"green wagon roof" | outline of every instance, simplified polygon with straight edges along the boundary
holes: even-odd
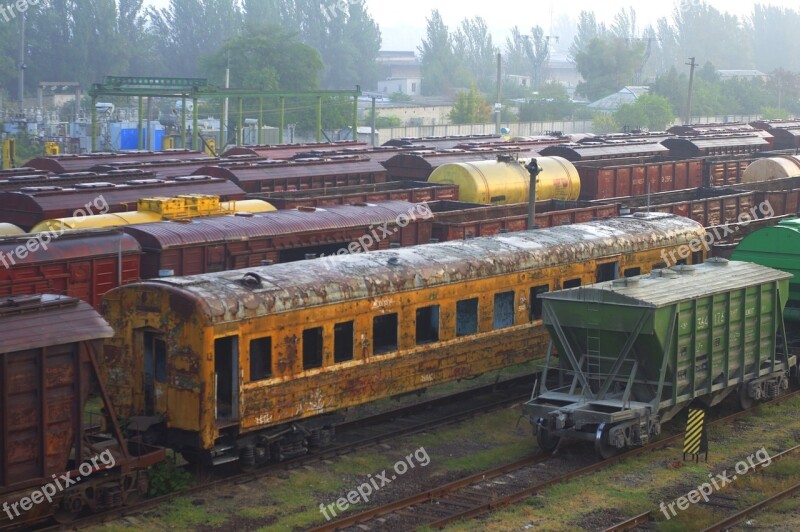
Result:
[[[694,266],[677,266],[672,269],[654,271],[649,274],[627,279],[622,279],[542,294],[538,297],[551,300],[588,302],[655,308],[665,307],[684,301],[720,294],[747,287],[790,278],[791,274],[753,263],[712,259],[705,263]]]

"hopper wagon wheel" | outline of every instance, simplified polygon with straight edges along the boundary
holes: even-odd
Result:
[[[53,515],[53,519],[60,524],[69,524],[79,517],[83,509],[83,502],[80,496],[67,496],[61,501]]]
[[[612,445],[609,441],[609,434],[611,426],[605,423],[601,423],[598,427],[595,434],[595,450],[597,457],[601,460],[606,460],[616,455],[619,451],[616,446]]]
[[[753,407],[755,400],[749,395],[747,383],[744,383],[739,386],[738,393],[738,399],[739,405],[742,410],[747,410]]]
[[[558,436],[552,435],[548,429],[543,424],[541,419],[537,424],[537,442],[541,450],[547,453],[552,453],[557,447],[561,438]]]

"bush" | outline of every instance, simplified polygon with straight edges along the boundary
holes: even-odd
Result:
[[[152,467],[148,470],[149,478],[148,496],[152,497],[156,497],[164,495],[187,488],[191,484],[192,477],[188,472],[178,467],[173,459],[168,459]]]

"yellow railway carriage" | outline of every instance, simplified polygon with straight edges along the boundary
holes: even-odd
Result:
[[[120,415],[131,418],[131,428],[166,436],[168,445],[211,463],[240,460],[247,465],[300,453],[330,437],[330,413],[348,407],[543,357],[548,339],[541,320],[538,293],[644,273],[677,256],[689,264],[702,261],[705,253],[698,246],[705,234],[700,223],[668,214],[643,214],[634,216],[482,238],[185,277],[174,277],[128,285],[106,293],[102,312],[117,333],[106,345],[104,367],[108,388]]]

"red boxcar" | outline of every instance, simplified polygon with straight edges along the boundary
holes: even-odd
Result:
[[[99,309],[103,293],[120,285],[139,281],[141,248],[135,239],[118,231],[90,231],[66,232],[60,236],[42,234],[0,238],[0,296],[24,295],[49,293],[77,297]],[[122,267],[120,270],[120,255],[122,259]]]
[[[581,199],[590,200],[644,195],[648,193],[648,182],[650,193],[654,193],[702,187],[703,179],[703,160],[694,160],[675,160],[640,162],[624,162],[606,161],[574,163],[580,176],[581,186]]]

